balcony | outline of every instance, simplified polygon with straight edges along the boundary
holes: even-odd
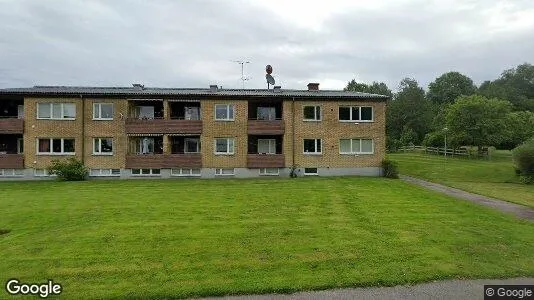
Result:
[[[173,119],[169,120],[152,118],[154,119],[148,119],[128,118],[126,121],[126,134],[166,134],[173,133],[196,134],[202,134],[202,120],[183,120]]]
[[[285,156],[282,154],[247,154],[247,168],[266,168],[285,167]]]
[[[23,134],[23,119],[20,119],[16,117],[10,118],[12,117],[0,117],[0,134]]]
[[[248,120],[248,134],[253,135],[283,135],[285,131],[284,120]]]
[[[24,167],[24,159],[22,154],[4,154],[0,153],[0,169],[23,169]]]
[[[137,155],[131,154],[126,156],[126,168],[159,168],[157,169],[166,168],[198,168],[202,167],[201,153],[188,153],[186,154],[153,154]]]

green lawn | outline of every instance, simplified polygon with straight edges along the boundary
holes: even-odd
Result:
[[[401,174],[413,176],[454,187],[467,191],[476,193],[532,207],[534,207],[534,185],[525,185],[520,183],[518,178],[514,172],[512,157],[510,151],[497,151],[490,160],[479,160],[473,159],[444,157],[430,154],[414,153],[401,153],[389,154],[388,157],[399,163],[399,170]]]
[[[342,177],[325,178],[242,180],[153,180],[66,182],[0,182],[0,229],[11,229],[9,233],[0,235],[0,283],[14,277],[27,282],[43,282],[50,279],[63,284],[63,297],[76,299],[97,298],[153,298],[276,292],[355,286],[393,285],[449,278],[493,278],[523,276],[534,276],[534,225],[488,208],[451,198],[396,180]],[[8,297],[2,289],[0,297]]]

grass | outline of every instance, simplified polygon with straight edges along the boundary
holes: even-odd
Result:
[[[534,224],[464,201],[460,201],[396,180],[342,177],[338,178],[322,178],[255,180],[177,180],[58,182],[0,182],[0,228],[8,228],[12,231],[0,236],[0,282],[14,277],[26,282],[45,282],[49,278],[64,285],[62,297],[74,299],[107,298],[167,298],[214,295],[282,292],[355,286],[395,285],[449,278],[497,278],[534,275]]]
[[[477,160],[473,159],[444,157],[430,154],[416,153],[397,153],[388,155],[389,158],[399,163],[399,173],[412,176],[458,188],[463,190],[496,198],[532,207],[534,207],[534,185],[529,185],[521,184],[514,172],[512,156],[510,151],[497,151],[490,160]]]

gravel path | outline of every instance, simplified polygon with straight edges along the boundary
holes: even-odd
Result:
[[[246,299],[255,300],[286,299],[386,299],[384,300],[412,299],[416,300],[421,299],[484,299],[484,285],[508,284],[509,285],[534,285],[534,278],[513,278],[515,279],[493,280],[453,280],[439,281],[409,286],[381,287],[365,288],[355,288],[339,289],[319,291],[302,292],[291,294],[278,294],[235,296],[229,296],[218,298],[203,298],[210,299],[244,300]]]
[[[461,199],[466,200],[490,207],[504,212],[513,214],[518,217],[532,221],[534,221],[534,209],[521,205],[513,203],[468,192],[454,188],[439,184],[430,182],[416,178],[403,175],[399,177],[405,181],[414,184],[436,191]]]

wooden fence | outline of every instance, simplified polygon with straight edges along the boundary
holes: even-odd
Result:
[[[469,156],[469,152],[464,148],[453,149],[447,148],[448,149],[437,147],[414,146],[403,146],[405,147],[401,147],[395,152],[419,152],[439,155],[456,156],[461,156],[465,157]]]

